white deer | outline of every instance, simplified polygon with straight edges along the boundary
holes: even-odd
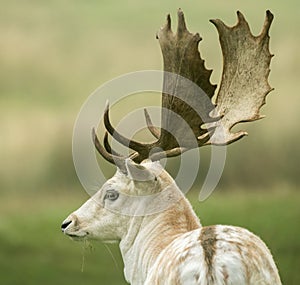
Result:
[[[215,110],[213,105],[206,104],[197,93],[197,88],[183,80],[183,76],[203,90],[211,99],[216,87],[209,82],[211,72],[206,69],[198,51],[199,35],[189,33],[186,27],[183,14],[179,9],[177,34],[173,34],[169,15],[166,24],[157,35],[163,52],[165,73],[162,106],[161,128],[157,128],[152,125],[148,112],[145,112],[149,130],[158,140],[147,144],[127,139],[115,130],[110,123],[108,105],[104,114],[104,123],[107,130],[116,140],[134,150],[130,157],[123,157],[110,148],[106,132],[103,147],[93,130],[93,141],[98,151],[104,158],[117,166],[117,173],[104,184],[100,190],[76,211],[71,214],[62,224],[62,232],[74,239],[93,239],[105,242],[118,241],[125,266],[124,272],[126,280],[133,285],[183,284],[188,285],[280,285],[281,281],[270,251],[261,239],[247,230],[239,227],[218,225],[203,227],[188,201],[184,196],[170,175],[164,170],[159,161],[162,157],[176,156],[194,147],[191,141],[197,139],[197,147],[209,144],[219,145],[233,142],[245,135],[245,132],[230,133],[232,126],[243,121],[251,121],[259,118],[259,110],[271,89],[267,81],[271,56],[268,49],[269,41],[268,32],[274,16],[268,11],[261,35],[254,37],[251,33],[249,27],[242,14],[238,12],[238,24],[231,28],[219,20],[212,21],[218,29],[224,60],[224,66],[221,86],[217,96]],[[185,124],[180,122],[182,118],[188,123],[193,135],[188,132]],[[221,115],[211,117],[211,110]],[[202,109],[200,116],[196,107]],[[206,128],[201,127],[205,123]]]

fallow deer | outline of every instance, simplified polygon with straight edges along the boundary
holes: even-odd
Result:
[[[99,191],[62,223],[62,232],[75,239],[93,239],[108,242],[114,241],[118,242],[125,265],[124,272],[127,282],[134,285],[176,284],[227,285],[280,285],[281,281],[270,251],[261,239],[247,230],[239,227],[219,225],[203,227],[188,201],[184,196],[170,175],[164,170],[159,161],[163,157],[177,156],[192,148],[207,145],[223,145],[231,143],[247,134],[244,132],[232,133],[231,128],[239,122],[252,121],[261,118],[259,111],[265,100],[266,95],[272,90],[268,82],[269,67],[272,56],[269,51],[269,29],[274,16],[268,10],[262,32],[257,36],[253,36],[243,15],[238,11],[238,23],[233,27],[228,27],[220,20],[211,20],[218,30],[223,56],[223,71],[221,84],[214,104],[207,104],[198,93],[197,87],[204,91],[211,103],[216,87],[210,83],[211,71],[206,69],[198,51],[198,45],[201,39],[198,33],[192,34],[186,28],[183,12],[178,10],[178,27],[175,35],[171,29],[171,18],[167,15],[167,22],[157,35],[162,51],[165,71],[162,98],[161,128],[153,126],[149,113],[144,111],[149,130],[158,139],[151,143],[141,143],[127,138],[115,130],[110,122],[108,105],[104,113],[104,123],[107,131],[102,145],[93,129],[92,137],[96,148],[103,158],[118,166],[115,175],[105,183]],[[113,150],[108,141],[108,132],[117,141],[133,150],[132,154],[126,157]],[[185,126],[177,117],[184,119],[192,131],[192,137]],[[196,146],[191,142],[196,139]]]

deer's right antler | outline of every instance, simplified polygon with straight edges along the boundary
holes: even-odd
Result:
[[[269,51],[269,37],[268,32],[273,19],[272,13],[267,11],[262,33],[256,37],[252,35],[248,24],[242,14],[238,12],[238,24],[233,27],[228,27],[220,20],[211,20],[218,30],[223,56],[223,71],[221,85],[214,105],[211,100],[217,86],[210,83],[211,70],[206,69],[198,49],[198,45],[201,39],[198,33],[192,34],[187,30],[183,12],[178,10],[178,26],[176,34],[171,31],[171,19],[168,14],[166,25],[159,31],[157,35],[162,51],[164,63],[164,78],[162,98],[161,125],[160,129],[154,126],[146,109],[145,114],[147,124],[150,132],[158,139],[151,143],[140,143],[125,137],[114,129],[109,120],[109,107],[107,106],[104,115],[104,124],[109,134],[116,140],[134,151],[134,161],[139,163],[145,159],[159,160],[163,157],[177,156],[190,149],[208,144],[221,145],[232,143],[244,136],[247,132],[230,133],[231,128],[238,123],[260,119],[259,110],[265,102],[265,97],[272,89],[268,83],[269,67],[272,56]],[[106,135],[104,139],[104,148],[100,143],[95,133],[94,142],[97,149],[104,158],[120,166],[125,158],[119,155],[111,149]]]

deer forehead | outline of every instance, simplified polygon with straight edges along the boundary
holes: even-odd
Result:
[[[110,189],[112,189],[116,190],[120,192],[129,193],[132,191],[134,186],[131,179],[126,175],[121,172],[122,171],[117,170],[113,177],[106,181],[101,190],[105,192],[106,191]]]
[[[154,174],[157,179],[157,183],[153,183],[154,181],[141,182],[135,181],[127,174],[125,174],[121,171],[117,170],[114,176],[108,180],[106,182],[101,189],[102,194],[108,190],[113,189],[121,193],[135,195],[150,193],[156,192],[160,192],[168,186],[174,183],[174,180],[162,166],[159,162],[153,162],[148,160],[140,164],[149,171]]]

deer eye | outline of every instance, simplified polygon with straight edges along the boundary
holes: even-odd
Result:
[[[106,200],[107,199],[111,201],[115,201],[119,196],[119,193],[117,191],[113,190],[107,190],[106,195],[105,193],[104,200]]]

